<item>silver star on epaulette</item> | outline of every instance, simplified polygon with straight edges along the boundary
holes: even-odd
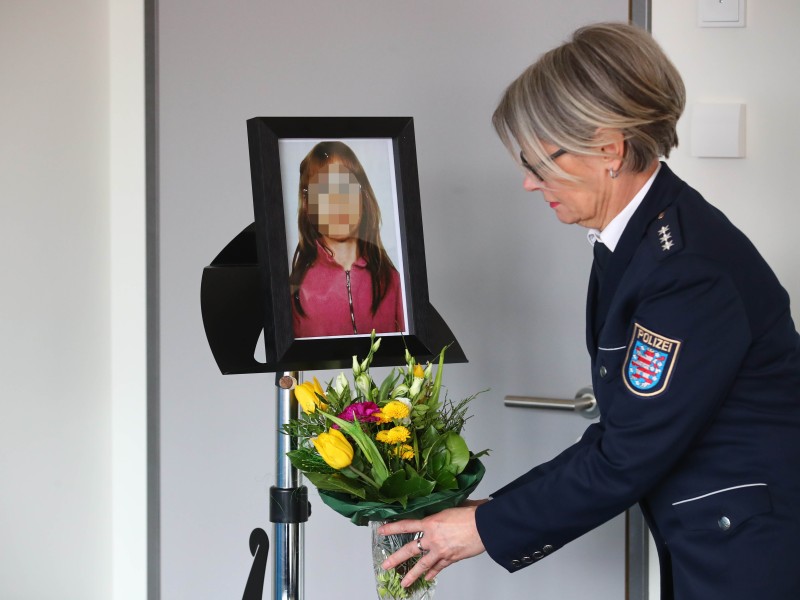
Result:
[[[671,240],[671,234],[669,230],[669,226],[665,224],[659,231],[660,236],[659,239],[661,243],[662,249],[665,251],[670,249],[674,244]]]

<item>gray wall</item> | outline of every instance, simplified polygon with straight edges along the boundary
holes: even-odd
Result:
[[[525,415],[503,408],[502,395],[525,392],[568,397],[589,380],[583,333],[583,304],[590,257],[583,230],[558,225],[539,196],[522,192],[521,175],[494,135],[488,119],[505,85],[544,50],[562,41],[574,27],[590,21],[627,18],[627,1],[577,2],[352,1],[348,3],[160,0],[159,5],[161,380],[161,573],[163,598],[233,598],[242,591],[250,563],[246,540],[252,527],[268,526],[266,490],[274,479],[274,397],[272,376],[221,376],[215,367],[202,330],[198,302],[201,270],[232,237],[253,220],[245,121],[252,116],[310,115],[387,115],[414,116],[431,299],[454,331],[472,362],[446,370],[452,397],[491,387],[478,401],[466,434],[474,448],[492,447],[487,476],[477,493],[485,495],[515,475],[574,440],[587,424],[575,416],[567,434],[554,432],[553,423],[562,415]],[[510,577],[485,556],[447,569],[441,578],[438,598],[596,597],[596,583],[574,575],[576,562],[591,556],[601,569],[607,564],[614,599],[622,596],[621,538],[560,551],[541,566]],[[327,509],[312,495],[314,513],[307,527],[307,598],[372,596],[368,533]],[[549,376],[566,362],[583,375],[562,382]]]

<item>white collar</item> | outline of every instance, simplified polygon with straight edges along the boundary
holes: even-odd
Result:
[[[637,193],[634,197],[623,209],[602,231],[595,229],[590,229],[587,234],[588,241],[593,246],[596,241],[601,241],[610,251],[614,251],[630,219],[645,197],[661,167],[661,163],[659,161],[657,168],[641,189]]]

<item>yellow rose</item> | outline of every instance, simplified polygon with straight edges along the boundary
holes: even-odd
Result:
[[[353,447],[339,430],[331,429],[328,432],[320,434],[311,440],[318,452],[326,463],[331,467],[338,470],[348,467],[352,461],[354,453]]]
[[[322,402],[317,394],[324,397],[324,392],[315,376],[312,382],[305,382],[295,387],[295,396],[306,414],[314,413],[317,407],[324,410],[328,406]]]
[[[379,431],[376,436],[376,440],[388,444],[396,444],[406,442],[410,436],[410,431],[405,427],[401,426],[397,426],[389,430]]]

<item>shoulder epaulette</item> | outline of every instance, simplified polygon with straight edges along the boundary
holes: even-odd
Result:
[[[647,235],[659,261],[679,251],[683,248],[683,242],[679,223],[675,207],[673,206],[660,213],[650,226]]]

